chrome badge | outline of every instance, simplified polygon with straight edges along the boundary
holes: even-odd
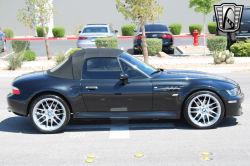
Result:
[[[217,26],[220,31],[225,32],[234,32],[238,30],[239,30],[241,22],[242,15],[242,11],[244,7],[244,5],[237,5],[233,3],[224,3],[220,5],[214,5],[214,10],[217,22]]]

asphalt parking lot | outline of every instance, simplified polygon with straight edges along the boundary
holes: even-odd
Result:
[[[84,120],[71,121],[67,128],[59,134],[42,134],[36,131],[31,125],[29,118],[16,116],[12,113],[7,112],[6,95],[11,91],[11,83],[14,78],[0,78],[0,108],[1,112],[0,117],[0,165],[99,165],[105,165],[109,166],[122,165],[160,165],[158,166],[167,165],[193,165],[246,166],[250,166],[250,145],[249,141],[250,135],[250,122],[249,117],[250,97],[250,90],[249,83],[250,77],[249,73],[230,73],[226,74],[221,74],[239,83],[243,92],[245,93],[245,100],[243,104],[243,115],[239,117],[224,118],[221,123],[217,128],[208,130],[199,130],[191,128],[183,119],[177,120],[92,120],[88,119]],[[93,163],[86,163],[87,155],[96,155]],[[201,152],[210,152],[209,156],[202,156]],[[139,158],[133,156],[138,153],[145,155]],[[202,157],[210,157],[210,161],[204,161]]]
[[[50,40],[49,43],[51,51],[51,54],[54,55],[54,53],[60,50],[66,51],[65,52],[71,48],[76,48],[76,44],[77,40]],[[36,52],[38,58],[39,57],[44,57],[48,56],[46,54],[45,42],[43,41],[30,41],[30,48],[31,50]],[[118,39],[118,49],[124,48],[122,49],[124,50],[132,54],[133,54],[133,39]],[[176,48],[177,45],[192,45],[193,43],[193,38],[175,38],[174,41],[175,50],[175,54],[180,54],[178,50]],[[10,41],[7,41],[7,52],[4,54],[8,54],[12,52]],[[203,42],[203,38],[201,36],[199,39],[199,42],[202,46]]]

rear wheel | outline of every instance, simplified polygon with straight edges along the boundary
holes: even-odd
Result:
[[[223,103],[219,97],[219,96],[212,92],[208,91],[199,91],[190,96],[185,103],[184,114],[184,116],[187,122],[192,126],[196,128],[203,129],[213,128],[217,126],[221,121],[224,115],[224,107]]]
[[[56,133],[64,129],[68,123],[70,119],[70,110],[68,106],[65,101],[58,96],[54,95],[43,95],[34,100],[31,105],[30,114],[30,119],[33,126],[38,130],[43,133]]]
[[[174,49],[170,50],[169,51],[168,49],[167,54],[174,54]]]

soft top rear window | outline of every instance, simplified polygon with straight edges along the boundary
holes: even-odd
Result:
[[[108,28],[106,27],[85,27],[82,32],[83,33],[108,33]]]
[[[168,28],[166,26],[162,25],[158,25],[154,24],[155,25],[145,25],[145,30],[146,32],[159,31],[168,31]],[[141,33],[141,29],[140,27],[140,31]]]

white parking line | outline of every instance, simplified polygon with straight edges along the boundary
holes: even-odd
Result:
[[[109,139],[113,139],[128,138],[130,137],[129,133],[129,129],[128,120],[118,119],[112,119],[109,137]]]

